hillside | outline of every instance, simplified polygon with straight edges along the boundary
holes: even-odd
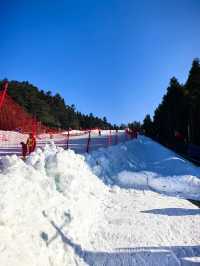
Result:
[[[105,117],[103,119],[96,117],[91,113],[90,115],[85,115],[77,111],[74,105],[70,105],[65,103],[65,101],[58,93],[54,95],[49,91],[46,92],[27,82],[9,81],[8,94],[29,113],[33,115],[45,125],[50,127],[66,129],[70,128],[77,129],[96,128],[96,127],[105,129],[112,128],[112,124],[108,123]],[[1,86],[3,81],[0,81],[0,88]]]

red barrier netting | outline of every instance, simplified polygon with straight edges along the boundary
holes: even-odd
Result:
[[[75,130],[62,130],[58,129],[50,128],[42,124],[42,122],[38,120],[30,114],[21,106],[10,97],[7,92],[8,82],[5,82],[0,93],[0,145],[1,149],[6,148],[7,150],[1,152],[6,154],[11,153],[19,153],[19,150],[13,150],[13,145],[15,148],[20,147],[20,141],[26,142],[29,133],[33,133],[37,138],[37,146],[43,146],[49,139],[53,139],[56,144],[57,145],[67,149],[71,148],[80,152],[87,152],[101,147],[105,147],[116,144],[125,140],[123,135],[118,136],[118,131],[107,130],[109,131],[103,136],[101,136],[101,129]],[[83,138],[75,138],[78,136]],[[9,147],[11,147],[9,152]]]
[[[21,133],[28,133],[32,132],[34,135],[44,133],[50,132],[55,133],[53,132],[58,132],[58,130],[49,128],[28,113],[6,93],[6,97],[3,90],[0,93],[0,101],[1,103],[3,98],[3,102],[0,111],[0,128],[1,130],[12,131],[17,131]]]

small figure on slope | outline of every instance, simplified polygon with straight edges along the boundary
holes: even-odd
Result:
[[[25,160],[26,159],[27,151],[27,145],[23,142],[20,143],[22,147],[22,159]]]
[[[35,149],[36,145],[36,139],[32,133],[30,133],[28,139],[27,140],[27,144],[26,142],[28,154],[32,153]]]

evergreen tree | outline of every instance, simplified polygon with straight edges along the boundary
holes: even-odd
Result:
[[[170,81],[169,87],[167,88],[167,92],[164,96],[161,103],[159,104],[154,113],[153,122],[153,135],[158,138],[161,142],[166,143],[173,143],[174,137],[175,132],[179,132],[190,143],[200,145],[200,126],[199,128],[200,120],[200,64],[199,59],[194,59],[192,66],[190,70],[188,78],[185,85],[181,85],[174,76]],[[151,130],[152,124],[150,120],[150,117],[146,117],[143,123],[143,127],[149,134]]]
[[[200,66],[199,59],[195,59],[193,62],[191,70],[190,70],[188,79],[186,83],[185,87],[187,91],[188,114],[188,135],[189,141],[195,144],[200,144],[200,130],[199,126],[200,122]]]
[[[154,134],[154,125],[152,120],[150,116],[151,115],[146,115],[146,116],[143,121],[142,129],[143,129],[146,136],[152,137]]]
[[[162,102],[155,111],[154,118],[155,135],[161,140],[164,140],[168,142],[172,142],[174,138],[175,132],[176,130],[185,136],[187,135],[187,115],[186,94],[183,86],[179,84],[179,83],[175,77],[170,80],[170,84],[167,89],[167,93],[164,96]]]

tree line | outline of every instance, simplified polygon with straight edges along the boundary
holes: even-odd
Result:
[[[185,143],[190,143],[200,145],[200,62],[198,58],[193,60],[192,66],[189,73],[187,80],[184,84],[180,84],[178,80],[174,77],[171,79],[165,95],[163,97],[161,102],[156,109],[152,118],[148,114],[144,119],[142,127],[146,135],[151,137],[165,144],[171,144],[175,141],[177,136],[181,137]]]
[[[82,114],[81,112],[77,111],[75,105],[70,105],[65,103],[65,100],[61,97],[59,93],[52,95],[51,91],[40,90],[35,86],[26,81],[22,82],[14,81],[9,81],[8,90],[8,94],[20,105],[24,108],[27,112],[35,117],[45,125],[52,128],[69,129],[88,129],[95,128],[110,129],[117,128],[117,126],[112,124],[107,121],[106,117],[100,118],[95,116],[91,113],[88,115]],[[3,80],[0,80],[0,87],[2,86]]]

